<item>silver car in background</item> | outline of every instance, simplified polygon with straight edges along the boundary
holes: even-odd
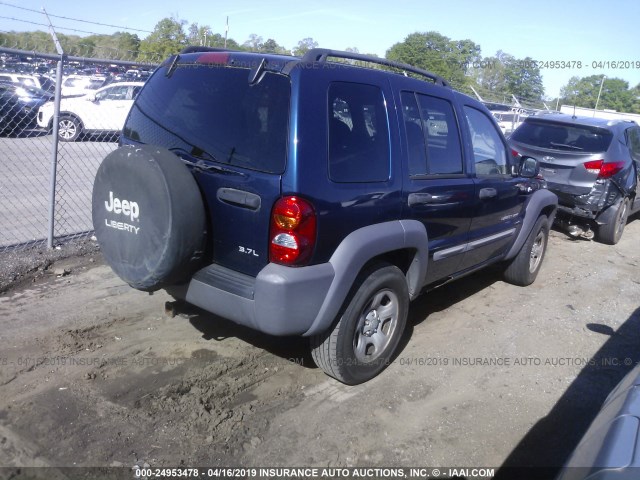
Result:
[[[640,198],[637,194],[640,177],[640,126],[634,122],[623,120],[611,120],[556,114],[527,117],[523,124],[514,131],[509,140],[514,155],[535,157],[541,166],[540,171],[547,182],[548,188],[558,196],[559,202],[557,222],[573,235],[591,238],[596,234],[601,243],[615,244],[620,240],[629,215],[640,210]]]
[[[601,409],[556,480],[637,480],[640,475],[640,444],[638,440],[640,436],[640,364],[628,374],[608,396]]]

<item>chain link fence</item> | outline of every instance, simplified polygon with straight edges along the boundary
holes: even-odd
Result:
[[[119,135],[133,101],[154,65],[111,59],[64,56],[0,47],[0,251],[42,244],[52,245],[63,239],[88,235],[92,233],[91,198],[94,177],[103,158],[116,148]]]

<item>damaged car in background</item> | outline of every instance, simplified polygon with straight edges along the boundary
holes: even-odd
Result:
[[[612,120],[556,114],[528,117],[520,127],[515,130],[509,140],[514,155],[533,157],[539,161],[541,173],[547,182],[548,188],[558,196],[559,203],[557,223],[573,236],[591,239],[595,236],[601,242],[613,245],[621,239],[628,216],[640,210],[640,199],[637,194],[640,175],[640,127],[635,122],[624,120]]]

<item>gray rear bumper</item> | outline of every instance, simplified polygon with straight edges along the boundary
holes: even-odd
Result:
[[[167,291],[174,296],[234,322],[268,334],[282,336],[303,334],[310,328],[327,295],[335,274],[331,264],[327,263],[308,267],[294,268],[272,264],[268,265],[254,278],[217,265],[206,267],[195,274],[188,286],[168,288]]]

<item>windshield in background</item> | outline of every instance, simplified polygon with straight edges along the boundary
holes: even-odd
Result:
[[[237,166],[269,173],[281,173],[285,170],[290,93],[290,82],[288,77],[267,71],[259,83],[251,86],[248,81],[249,69],[188,64],[181,64],[167,77],[167,67],[161,68],[148,82],[136,100],[123,131],[125,137],[138,142],[163,146],[169,149],[186,151],[202,158],[224,164]]]

